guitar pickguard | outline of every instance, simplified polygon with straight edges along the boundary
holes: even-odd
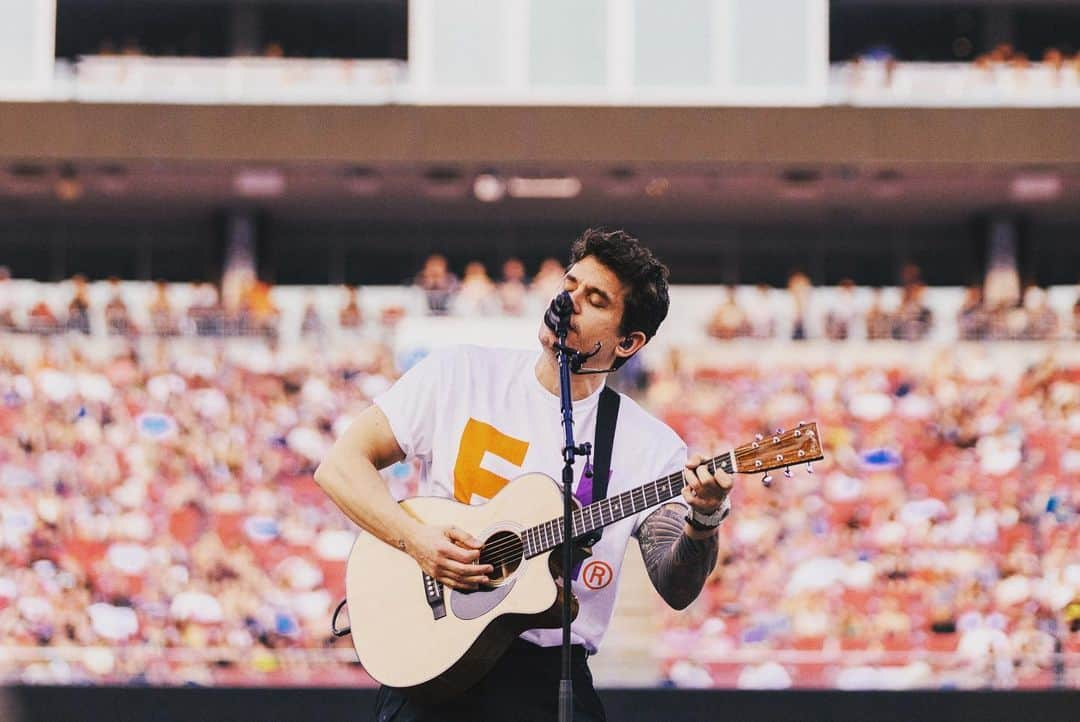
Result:
[[[501,585],[490,589],[479,590],[471,592],[464,592],[454,589],[450,591],[450,607],[455,617],[465,620],[474,619],[482,616],[500,604],[513,588],[517,580],[513,579]]]

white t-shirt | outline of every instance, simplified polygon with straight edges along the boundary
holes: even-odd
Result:
[[[559,482],[562,477],[561,449],[564,445],[559,398],[544,388],[534,374],[538,352],[461,346],[432,352],[374,401],[388,418],[393,433],[408,459],[419,458],[423,464],[419,495],[452,497],[466,503],[479,503],[491,498],[509,481],[526,473],[540,472]],[[687,458],[687,447],[670,428],[644,411],[637,403],[622,396],[613,447],[607,497],[611,497],[682,470]],[[571,587],[581,606],[572,627],[572,640],[595,653],[611,619],[617,591],[619,574],[629,537],[654,508],[604,528],[602,538],[579,569]],[[574,403],[575,443],[595,442],[595,429],[600,390]],[[543,647],[561,644],[561,629],[528,630],[522,637]],[[591,479],[581,488],[585,460],[579,456],[575,464],[575,493],[584,504],[591,503]]]

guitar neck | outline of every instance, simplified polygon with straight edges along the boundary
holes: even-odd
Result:
[[[571,518],[574,539],[581,538],[600,528],[610,525],[667,501],[679,495],[684,485],[683,475],[681,471],[645,484],[632,490],[594,502],[573,512]],[[527,559],[550,550],[562,543],[564,517],[561,516],[525,530],[522,534]],[[710,473],[715,474],[718,469],[728,474],[734,473],[734,451],[706,461]]]

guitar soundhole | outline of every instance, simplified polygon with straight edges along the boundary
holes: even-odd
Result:
[[[487,539],[482,550],[478,563],[491,565],[495,568],[488,576],[490,580],[490,586],[498,586],[506,581],[519,567],[523,558],[523,542],[517,534],[507,531],[499,531]]]

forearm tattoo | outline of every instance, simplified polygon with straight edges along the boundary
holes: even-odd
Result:
[[[692,539],[684,534],[686,510],[682,505],[667,504],[650,515],[638,529],[637,536],[647,571],[654,586],[666,602],[675,609],[682,609],[689,605],[699,594],[707,578],[715,567],[718,556],[718,542],[715,534],[703,539]]]

